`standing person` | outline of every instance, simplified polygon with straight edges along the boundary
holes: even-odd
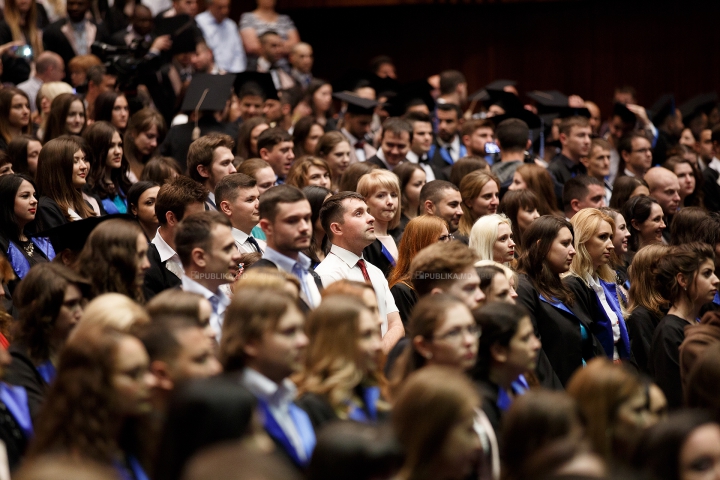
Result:
[[[587,174],[587,169],[581,162],[582,158],[587,156],[590,150],[591,140],[591,130],[587,118],[579,116],[572,116],[562,121],[559,127],[560,139],[562,149],[559,155],[551,161],[548,170],[553,177],[555,184],[555,191],[557,198],[561,198],[564,184],[571,178],[579,174]]]
[[[400,189],[397,177],[387,170],[377,169],[363,176],[358,183],[358,193],[363,196],[368,207],[368,213],[374,217],[375,241],[363,250],[363,257],[382,271],[387,279],[392,269],[396,265],[398,254],[397,246],[391,232],[399,226],[401,213],[400,198]]]
[[[124,136],[124,152],[130,167],[130,177],[131,181],[136,181],[141,178],[143,169],[148,160],[157,154],[158,147],[162,142],[165,136],[166,130],[165,122],[161,114],[154,110],[149,108],[145,108],[140,110],[131,116],[127,129]]]
[[[346,137],[341,132],[328,132],[319,139],[314,153],[325,160],[330,167],[331,172],[331,190],[336,193],[339,191],[340,180],[351,162],[351,150],[350,145]]]
[[[612,146],[606,140],[599,138],[593,138],[591,144],[588,156],[581,159],[581,163],[586,167],[588,176],[593,177],[603,183],[605,190],[605,205],[609,205],[612,194],[612,186],[607,179],[610,174],[610,163]]]
[[[139,181],[131,186],[127,193],[127,198],[129,213],[137,220],[145,235],[148,242],[154,237],[159,226],[159,222],[156,215],[155,206],[160,186],[151,181]]]
[[[670,409],[682,407],[682,388],[679,364],[679,347],[684,338],[684,327],[696,323],[703,305],[712,301],[718,290],[719,281],[714,270],[714,249],[706,244],[695,242],[671,248],[658,262],[655,280],[655,287],[662,297],[668,300],[670,307],[666,315],[656,327],[649,353],[649,370],[655,381],[666,395]]]
[[[293,145],[292,136],[282,129],[275,127],[262,132],[258,138],[258,151],[260,158],[266,161],[273,169],[277,177],[276,183],[280,184],[284,183],[285,179],[291,168],[295,158],[293,150]]]
[[[387,353],[404,334],[402,323],[386,280],[381,270],[363,259],[363,249],[375,241],[374,218],[369,214],[367,205],[361,195],[353,192],[341,192],[326,200],[320,212],[320,220],[327,235],[332,244],[330,253],[317,269],[324,286],[344,278],[372,284],[377,296],[383,336],[383,350]]]
[[[475,171],[465,176],[460,184],[460,192],[462,199],[462,205],[463,214],[459,224],[458,233],[466,238],[470,236],[471,231],[476,221],[483,216],[497,213],[499,202],[499,195],[500,182],[494,175],[481,171]]]
[[[289,16],[277,13],[275,9],[276,4],[276,0],[257,0],[257,9],[245,13],[241,16],[239,28],[245,50],[250,55],[258,55],[260,52],[260,44],[259,37],[264,33],[268,31],[274,31],[281,37],[282,41],[281,51],[282,55],[288,55],[292,49],[300,40],[298,32],[293,22]]]
[[[266,191],[275,185],[277,177],[274,172],[273,168],[265,161],[259,158],[255,158],[243,161],[237,169],[238,173],[243,173],[256,179],[259,194],[261,195]],[[266,238],[264,233],[259,225],[253,228],[252,234],[256,239],[265,240]]]
[[[381,335],[377,319],[361,300],[347,295],[334,295],[324,300],[321,306],[310,314],[307,319],[308,347],[303,371],[294,378],[299,390],[298,405],[308,413],[316,430],[329,421],[338,419],[369,423],[378,422],[388,415],[389,406],[382,398],[385,381],[381,368]]]
[[[398,244],[408,223],[413,219],[420,215],[420,193],[426,182],[427,175],[424,169],[419,165],[408,161],[398,166],[393,172],[398,178],[400,185],[401,199],[400,197],[401,212],[400,223],[394,235],[395,240]]]
[[[298,468],[307,467],[315,445],[315,434],[309,416],[294,403],[297,387],[288,377],[301,370],[308,339],[304,331],[305,318],[289,294],[276,290],[264,290],[249,288],[237,292],[227,312],[220,349],[220,358],[225,372],[239,377],[240,382],[257,398],[259,410],[263,413],[264,428],[278,446],[278,450],[288,456]]]
[[[12,140],[23,135],[27,135],[32,133],[32,126],[30,117],[29,98],[25,92],[16,88],[5,88],[0,91],[0,150],[6,151]]]
[[[83,199],[82,190],[86,183],[88,168],[81,145],[71,136],[62,136],[45,144],[39,156],[36,180],[40,196],[37,211],[37,215],[45,230],[70,222],[90,217],[95,215],[91,208]]]
[[[41,58],[43,53],[43,29],[47,28],[48,20],[44,8],[38,6],[36,0],[25,1],[21,0],[5,0],[3,11],[3,19],[0,23],[0,46],[14,41],[17,46],[28,45],[32,48],[32,59],[36,59],[35,72],[42,71]],[[3,81],[18,85],[22,83],[26,83],[32,70],[32,60],[20,56],[5,54],[2,59],[2,73]],[[57,80],[61,80],[64,76],[64,69],[60,68],[61,74]]]
[[[576,307],[573,293],[563,283],[560,276],[568,271],[575,255],[572,225],[565,220],[551,216],[542,216],[533,222],[523,236],[523,253],[518,262],[519,282],[517,287],[518,303],[527,308],[539,337],[543,343],[542,353],[539,359],[537,373],[542,384],[550,386],[565,385],[574,371],[594,356],[606,354],[590,329],[590,320]]]
[[[628,332],[615,281],[615,275],[610,266],[611,255],[614,250],[613,238],[615,231],[615,223],[610,217],[596,209],[587,208],[577,213],[571,221],[574,231],[574,248],[577,253],[573,258],[570,268],[572,275],[565,277],[564,283],[573,293],[577,307],[583,311],[587,317],[592,319],[591,330],[602,345],[608,358],[612,360],[628,361],[632,358]]]
[[[90,168],[89,181],[90,191],[99,197],[106,213],[111,214],[124,214],[128,212],[128,206],[127,193],[130,189],[131,183],[128,177],[129,165],[123,154],[123,142],[119,131],[111,123],[104,121],[99,121],[94,123],[84,132],[83,137],[90,147],[94,161]]]
[[[33,459],[47,453],[68,452],[112,466],[122,478],[147,478],[142,467],[148,453],[146,429],[141,427],[142,421],[151,413],[150,392],[157,382],[149,369],[149,360],[146,350],[137,338],[110,328],[93,326],[79,330],[67,344],[60,357],[57,376],[36,423],[36,435],[28,458]]]
[[[229,17],[230,9],[230,0],[212,0],[208,3],[206,11],[197,15],[195,19],[202,32],[206,43],[212,51],[217,66],[223,70],[232,73],[240,73],[246,69],[246,57],[244,48],[238,32],[238,25]]]
[[[30,109],[33,114],[37,112],[40,106],[36,104],[37,96],[42,85],[46,82],[57,82],[62,81],[65,76],[65,67],[62,58],[53,52],[43,52],[36,57],[35,66],[35,74],[24,82],[18,84],[18,88],[24,91],[28,95],[30,102]]]
[[[86,113],[84,104],[82,100],[79,96],[71,94],[59,94],[52,102],[43,137],[44,144],[62,135],[82,135],[87,123]]]
[[[360,97],[354,94],[344,93],[337,93],[333,96],[342,101],[347,103],[347,110],[344,115],[343,120],[343,126],[340,131],[346,138],[351,147],[350,156],[350,163],[363,162],[375,155],[377,150],[365,140],[370,133],[373,113],[377,105],[376,101]]]

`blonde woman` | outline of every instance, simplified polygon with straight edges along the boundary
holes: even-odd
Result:
[[[358,183],[357,192],[364,197],[369,212],[375,219],[374,225],[376,240],[363,250],[363,255],[365,259],[382,270],[386,278],[396,264],[398,256],[398,249],[391,231],[399,226],[401,214],[400,188],[397,176],[388,170],[377,169],[361,177]]]
[[[492,260],[498,263],[507,264],[514,260],[515,250],[515,242],[513,236],[511,220],[503,214],[492,214],[479,218],[470,231],[469,245],[479,256],[481,260]]]
[[[564,279],[564,283],[574,294],[577,307],[586,313],[588,317],[594,319],[590,328],[601,344],[608,358],[612,360],[627,360],[631,358],[630,342],[622,308],[618,299],[614,272],[610,265],[611,256],[614,249],[613,239],[615,231],[615,223],[611,217],[597,209],[588,208],[580,211],[571,220],[574,231],[574,246],[576,253],[570,266],[570,275]]]

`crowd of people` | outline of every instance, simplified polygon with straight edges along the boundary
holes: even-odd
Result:
[[[46,480],[71,478],[141,480],[211,479],[508,480],[627,477],[654,480],[712,480],[720,469],[720,197],[720,114],[717,94],[704,93],[679,104],[671,94],[644,109],[630,85],[614,89],[612,110],[603,115],[595,102],[555,91],[519,91],[514,81],[498,80],[470,95],[464,74],[454,69],[402,84],[391,57],[377,56],[365,70],[342,72],[332,82],[313,77],[313,52],[288,16],[277,13],[274,0],[261,0],[236,23],[229,18],[230,0],[207,0],[201,14],[196,0],[5,0],[0,29],[3,85],[0,94],[0,418],[0,478]]]

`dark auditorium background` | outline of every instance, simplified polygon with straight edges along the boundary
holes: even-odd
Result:
[[[698,93],[716,90],[720,76],[718,29],[720,25],[720,2],[626,0],[622,1],[543,0],[484,1],[397,0],[278,0],[277,10],[290,15],[297,25],[302,39],[313,46],[315,54],[314,75],[331,80],[349,68],[365,66],[372,57],[381,54],[391,55],[396,63],[399,80],[408,81],[428,76],[444,69],[458,68],[467,76],[470,94],[497,78],[517,79],[521,93],[533,90],[557,89],[566,94],[577,94],[597,102],[605,117],[610,108],[613,87],[628,83],[637,89],[640,103],[648,108],[663,93],[674,92],[679,103]],[[237,21],[241,13],[255,8],[255,0],[233,0],[232,17]]]

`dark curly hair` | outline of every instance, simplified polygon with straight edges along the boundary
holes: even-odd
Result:
[[[28,347],[30,356],[35,363],[42,363],[50,357],[50,337],[64,300],[65,291],[69,285],[74,284],[85,294],[90,290],[87,281],[79,274],[59,263],[41,263],[32,268],[18,285],[13,295],[15,305],[19,312],[19,321],[16,326],[15,340]]]
[[[137,240],[139,235],[144,235],[138,224],[134,222],[120,219],[111,219],[100,224],[91,233],[75,264],[75,269],[83,276],[90,280],[93,297],[104,293],[115,292],[125,295],[140,303],[144,303],[144,297],[142,291],[142,285],[137,285]]]
[[[683,289],[677,279],[677,274],[682,273],[688,285],[693,284],[702,263],[706,260],[710,260],[714,263],[715,256],[713,249],[710,245],[699,242],[694,242],[671,247],[667,254],[661,257],[657,264],[657,272],[655,278],[655,290],[672,305],[683,295],[687,295],[687,291]]]

